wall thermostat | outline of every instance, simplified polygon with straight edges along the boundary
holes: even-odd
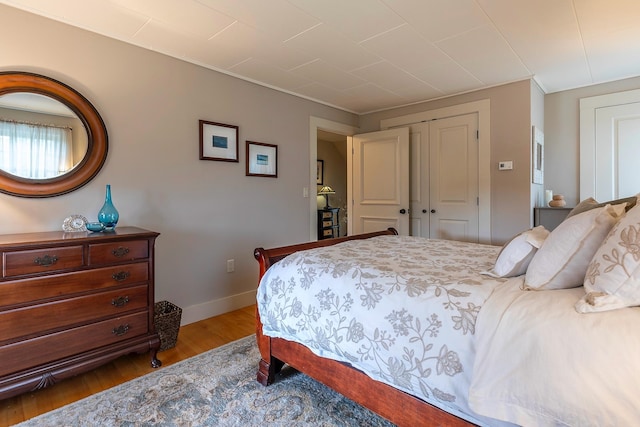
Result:
[[[513,168],[513,161],[500,161],[498,165],[499,166],[499,170],[512,170]]]

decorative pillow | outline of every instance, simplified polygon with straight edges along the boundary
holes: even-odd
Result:
[[[640,206],[636,206],[627,213],[613,228],[589,264],[584,284],[586,295],[576,303],[575,307],[577,311],[582,313],[604,311],[625,307],[640,305]]]
[[[615,205],[619,204],[626,203],[625,211],[628,211],[636,205],[637,201],[637,195],[632,197],[624,198],[606,202],[598,203],[594,198],[590,197],[582,201],[575,207],[571,210],[567,216],[567,218],[587,211],[595,208],[602,207],[606,206],[608,204]]]
[[[611,229],[625,211],[625,203],[616,205],[608,205],[581,213],[565,220],[552,231],[532,259],[526,274],[524,285],[525,289],[564,289],[582,286],[589,263]]]
[[[512,277],[519,276],[525,273],[529,264],[535,253],[549,234],[549,231],[542,226],[537,226],[535,228],[522,232],[515,236],[505,244],[498,255],[494,266],[492,270],[481,273],[494,277]]]

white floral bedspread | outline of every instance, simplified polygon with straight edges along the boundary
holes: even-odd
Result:
[[[490,270],[501,247],[404,236],[381,236],[364,240],[350,241],[332,246],[295,253],[275,264],[266,272],[258,289],[257,300],[264,334],[301,343],[318,355],[348,363],[374,378],[442,407],[468,413],[467,396],[473,365],[475,347],[474,336],[477,317],[480,309],[495,287],[505,279],[484,278],[478,272]]]

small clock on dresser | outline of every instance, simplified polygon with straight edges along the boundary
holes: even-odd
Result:
[[[87,220],[83,215],[73,214],[63,220],[62,229],[65,232],[82,232],[87,231],[86,226]]]

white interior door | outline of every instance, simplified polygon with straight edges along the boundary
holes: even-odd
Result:
[[[409,129],[406,127],[357,135],[351,137],[352,149],[348,151],[348,163],[353,170],[348,175],[350,181],[347,186],[351,191],[352,206],[349,216],[349,234],[356,234],[382,230],[393,226],[402,235],[409,235]]]
[[[585,98],[580,99],[580,199],[591,197],[603,201],[634,195],[640,191],[640,170],[636,167],[639,150],[640,102],[640,89]]]
[[[595,173],[595,199],[603,201],[632,196],[640,192],[640,170],[636,164],[640,156],[640,103],[629,104],[598,108],[594,111],[596,116]]]
[[[474,113],[429,122],[430,168],[430,238],[475,242],[479,242],[478,139],[478,115]]]

